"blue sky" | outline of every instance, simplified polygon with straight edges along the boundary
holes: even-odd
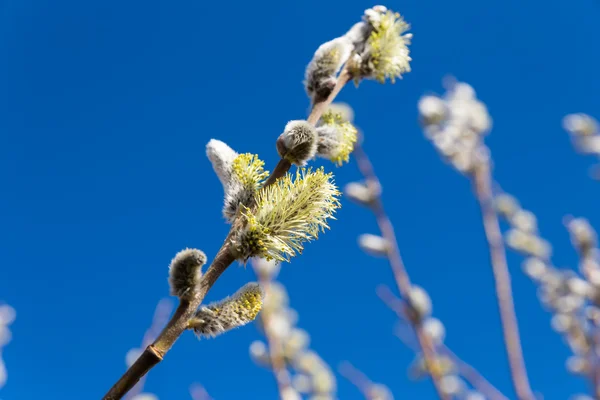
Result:
[[[257,152],[272,169],[276,162],[275,140],[288,120],[305,118],[309,104],[301,84],[305,65],[319,44],[345,32],[372,3],[363,1],[231,2],[94,1],[4,0],[0,2],[0,200],[0,299],[17,308],[13,342],[4,351],[10,379],[0,393],[2,400],[100,398],[124,370],[124,353],[140,342],[157,302],[168,293],[166,268],[173,255],[184,247],[197,247],[214,257],[228,229],[220,214],[222,190],[204,154],[204,145],[214,136],[241,152]],[[585,216],[600,227],[600,186],[586,175],[592,161],[574,153],[560,122],[565,113],[584,112],[600,117],[599,39],[596,22],[600,16],[598,0],[546,1],[412,0],[385,4],[403,14],[413,27],[412,72],[393,86],[364,81],[358,90],[350,86],[339,97],[354,106],[357,123],[367,135],[365,146],[384,185],[383,199],[396,226],[399,243],[412,279],[430,291],[436,316],[447,325],[447,344],[512,398],[489,265],[478,209],[467,180],[443,164],[418,129],[416,104],[422,93],[442,91],[441,80],[448,73],[473,85],[495,120],[489,141],[496,167],[496,180],[539,217],[541,233],[553,243],[557,266],[576,266],[576,256],[560,219],[566,214]],[[357,234],[376,231],[375,221],[367,211],[345,200],[332,229],[282,270],[281,279],[287,286],[302,327],[312,334],[312,346],[333,366],[348,359],[375,380],[389,385],[399,399],[434,399],[431,384],[409,382],[405,370],[413,355],[393,336],[394,316],[374,295],[377,284],[393,282],[386,261],[365,256],[355,245]],[[275,399],[276,391],[271,373],[252,365],[247,348],[260,334],[253,325],[210,341],[199,341],[187,333],[148,378],[147,389],[166,399],[185,399],[190,383],[201,382],[216,399]],[[550,400],[586,390],[586,381],[569,376],[563,368],[568,349],[549,328],[549,314],[541,309],[532,283],[520,272],[520,257],[510,254],[510,262],[524,349],[532,385]],[[233,265],[210,291],[209,301],[225,296],[253,278],[252,270]],[[355,164],[339,168],[326,164],[341,185],[360,178]],[[360,399],[351,384],[339,379],[339,398]]]

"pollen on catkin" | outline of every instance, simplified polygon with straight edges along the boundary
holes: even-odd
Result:
[[[245,285],[241,288],[233,295],[217,302],[205,306],[201,306],[189,322],[189,327],[200,337],[215,337],[232,329],[240,327],[253,321],[261,310],[263,304],[264,292],[260,285],[254,281]]]
[[[342,36],[323,44],[317,49],[312,59],[306,68],[304,85],[307,93],[310,96],[314,103],[326,99],[331,93],[337,82],[337,74],[348,59],[354,48],[352,41],[348,37]]]
[[[255,193],[262,185],[264,181],[269,175],[268,171],[263,171],[264,162],[256,155],[248,153],[244,153],[237,156],[232,163],[232,177],[230,186],[225,196],[225,203],[223,213],[226,219],[230,222],[234,220],[239,210],[240,206],[250,206]]]
[[[369,23],[371,30],[366,42],[364,51],[352,58],[349,68],[357,82],[362,78],[372,78],[384,84],[387,78],[394,84],[396,78],[400,78],[403,73],[410,72],[410,59],[408,46],[411,42],[412,34],[405,32],[411,27],[404,20],[400,14],[387,9],[381,5],[365,11],[364,20]]]
[[[277,149],[280,157],[287,160],[293,164],[301,166],[306,165],[307,161],[311,159],[315,156],[317,149],[317,133],[313,125],[303,120],[295,120],[287,123],[283,132],[279,137],[277,141]]]
[[[350,153],[354,150],[354,145],[357,140],[357,129],[349,122],[343,120],[341,115],[328,111],[322,116],[319,124],[316,129],[318,137],[317,155],[330,160],[340,166],[345,162],[348,162]]]
[[[303,243],[317,238],[320,231],[324,231],[328,226],[326,222],[340,205],[339,200],[340,193],[332,181],[332,174],[326,174],[322,167],[316,170],[300,168],[294,177],[290,172],[273,184],[257,191],[255,197],[255,208],[244,208],[242,212],[244,226],[234,234],[232,241],[234,254],[238,260],[245,262],[251,257],[262,257],[268,260],[287,261],[297,253],[303,251]]]
[[[169,282],[171,295],[177,296],[181,299],[188,299],[193,296],[202,276],[201,268],[207,261],[206,255],[200,250],[187,248],[176,254],[169,267]]]
[[[257,189],[261,187],[264,181],[269,175],[268,171],[263,171],[264,162],[255,155],[249,153],[239,154],[222,141],[211,139],[206,147],[207,155],[212,164],[215,171],[223,186],[225,195],[223,214],[226,220],[231,223],[234,220],[241,205],[249,206]]]
[[[335,102],[331,103],[325,112],[331,112],[334,114],[339,114],[343,122],[347,121],[353,124],[354,118],[354,111],[352,107],[348,104],[343,102]]]

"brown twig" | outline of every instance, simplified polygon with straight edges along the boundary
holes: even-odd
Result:
[[[162,299],[158,303],[154,313],[151,325],[144,335],[141,348],[145,348],[153,342],[159,334],[161,329],[165,326],[173,309],[173,305],[171,299]],[[127,399],[131,399],[142,391],[144,384],[145,376],[140,379],[140,380],[125,397]]]
[[[374,213],[383,238],[385,239],[389,246],[388,258],[399,292],[403,298],[408,298],[411,288],[411,283],[400,253],[395,235],[393,226],[384,209],[383,204],[379,196],[377,196],[370,207]],[[371,189],[373,193],[378,193],[380,189],[380,183],[374,171],[372,164],[360,145],[357,143],[353,153],[360,171],[365,178],[367,186]],[[435,349],[429,338],[424,334],[420,323],[415,321],[411,323],[415,331],[416,336],[422,351],[425,362],[428,367],[434,365],[435,355]],[[431,377],[439,397],[443,400],[449,399],[449,396],[441,390],[440,381],[441,377],[435,372],[433,368],[429,368]]]
[[[264,333],[268,346],[272,370],[278,387],[280,398],[284,398],[289,389],[291,386],[291,378],[288,370],[287,370],[285,361],[283,357],[283,347],[278,337],[273,333],[270,322],[271,310],[264,308],[261,312],[260,318],[262,319],[263,323]],[[269,274],[261,273],[255,268],[255,272],[259,280],[259,282],[265,291],[266,295],[268,296],[272,281],[268,275]]]
[[[499,224],[498,216],[495,210],[492,188],[492,180],[489,162],[483,162],[475,170],[472,181],[478,202],[481,210],[484,228],[489,247],[491,263],[495,282],[495,286],[505,343],[513,385],[519,400],[535,400],[528,379],[520,339],[517,319],[514,306],[511,284],[511,280],[506,259],[504,244]]]
[[[170,321],[161,332],[157,339],[145,349],[141,356],[134,362],[120,379],[113,386],[103,398],[105,400],[115,400],[120,399],[151,369],[160,362],[179,337],[188,327],[188,322],[193,315],[211,287],[222,273],[236,260],[230,251],[229,235],[209,268],[200,283],[198,292],[191,301],[181,301]]]
[[[449,357],[457,368],[460,375],[474,388],[484,395],[486,399],[493,400],[509,400],[499,390],[488,381],[473,367],[465,362],[461,359],[445,345],[443,344],[438,346],[438,351]],[[405,308],[403,301],[395,296],[387,286],[382,285],[377,289],[377,293],[380,298],[391,310],[395,312],[400,319],[410,324],[410,320],[404,312]],[[406,344],[410,348],[417,351],[407,337],[396,331],[396,336]]]
[[[266,180],[264,185],[265,187],[275,183],[276,180],[284,176],[288,172],[292,165],[287,159],[280,159],[278,163],[267,180]]]
[[[332,102],[337,96],[342,89],[352,78],[352,77],[348,70],[344,67],[342,71],[339,75],[335,86],[329,96],[323,101],[314,104],[312,108],[311,112],[307,120],[308,123],[315,125]]]
[[[206,295],[221,274],[235,261],[235,257],[231,254],[230,241],[232,233],[239,229],[239,223],[234,223],[227,237],[208,270],[201,280],[198,292],[191,301],[181,301],[171,319],[155,341],[145,349],[143,353],[116,383],[103,398],[103,400],[115,400],[120,399],[151,369],[160,362],[179,337],[188,327],[188,322],[204,299]],[[328,98],[314,105],[308,118],[308,122],[315,124],[340,91],[351,78],[345,67],[340,74],[336,85]],[[265,183],[265,187],[273,183],[287,172],[292,165],[282,159]]]

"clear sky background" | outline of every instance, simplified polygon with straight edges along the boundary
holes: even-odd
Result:
[[[139,344],[158,301],[168,294],[167,267],[173,255],[186,246],[201,248],[212,259],[228,229],[221,216],[222,190],[203,149],[210,138],[219,138],[241,152],[257,152],[271,169],[276,162],[275,140],[288,120],[305,118],[309,105],[302,86],[304,68],[319,44],[342,34],[374,3],[362,1],[147,1],[0,0],[0,299],[14,306],[19,314],[12,328],[14,339],[3,352],[10,378],[0,393],[1,400],[60,399],[99,399],[123,371],[126,350]],[[431,292],[435,315],[447,325],[447,344],[512,398],[489,262],[478,209],[467,180],[445,165],[419,131],[416,104],[422,93],[442,91],[441,80],[448,73],[473,85],[495,120],[489,141],[496,166],[496,180],[539,217],[541,233],[554,244],[556,265],[574,267],[577,259],[561,220],[565,214],[585,216],[600,228],[600,184],[587,177],[592,160],[575,154],[560,121],[566,113],[583,112],[600,117],[599,34],[600,4],[597,0],[545,1],[410,0],[385,4],[402,13],[413,26],[412,72],[393,86],[364,81],[360,88],[346,87],[339,98],[355,107],[357,123],[367,135],[365,146],[385,187],[383,198],[397,230],[400,247],[413,280]],[[356,246],[356,235],[377,230],[371,213],[345,200],[331,231],[307,246],[305,254],[284,266],[280,277],[290,290],[291,304],[300,314],[300,325],[312,334],[312,346],[333,367],[347,359],[375,380],[389,385],[398,399],[434,399],[430,382],[412,383],[405,372],[413,353],[392,335],[395,317],[378,299],[374,290],[379,283],[393,283],[386,261],[365,256]],[[150,372],[146,389],[165,399],[186,399],[190,383],[201,382],[216,399],[275,399],[276,391],[271,373],[252,364],[247,346],[261,335],[252,325],[210,341],[198,341],[188,332],[160,365]],[[520,272],[520,256],[509,255],[524,350],[532,385],[550,400],[561,400],[586,389],[586,382],[565,372],[564,362],[569,353],[559,337],[550,330],[550,315],[539,306],[534,284]],[[234,264],[208,295],[208,300],[220,299],[254,277],[252,271]],[[325,163],[340,185],[360,178],[354,163],[341,168]],[[360,399],[357,390],[339,378],[339,398]]]

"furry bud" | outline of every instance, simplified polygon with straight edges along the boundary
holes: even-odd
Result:
[[[532,234],[537,233],[537,220],[534,214],[529,211],[523,210],[519,210],[511,217],[510,221],[513,227],[527,233]]]
[[[526,255],[544,259],[545,261],[550,257],[552,250],[550,245],[548,242],[534,234],[527,233],[517,229],[511,229],[506,233],[505,238],[508,247],[516,251]]]
[[[0,326],[7,326],[13,323],[16,317],[16,312],[14,308],[7,304],[3,304],[1,305],[0,306]]]
[[[597,243],[597,237],[596,233],[588,221],[583,218],[574,218],[567,221],[567,228],[571,236],[571,239],[576,248],[581,252],[586,254],[591,249],[595,247]]]
[[[523,262],[522,267],[526,275],[532,279],[537,281],[542,279],[544,275],[549,270],[545,262],[537,258],[533,257],[529,257]]]
[[[551,325],[552,329],[558,333],[564,333],[568,331],[575,323],[574,319],[571,315],[567,314],[559,314],[554,315],[551,320]]]
[[[380,384],[371,384],[367,390],[368,395],[368,399],[373,400],[394,400],[393,394],[387,386]]]
[[[422,96],[418,103],[418,108],[420,115],[421,120],[424,125],[435,125],[439,124],[445,120],[447,116],[448,112],[447,106],[443,100],[437,96],[428,95],[429,96]]]
[[[348,104],[343,102],[334,102],[336,103],[331,103],[325,113],[330,113],[339,115],[343,123],[344,122],[348,122],[353,123],[354,119],[354,111],[352,107]]]
[[[366,206],[370,206],[379,194],[367,186],[361,183],[354,182],[350,182],[345,186],[344,191],[345,195],[351,200],[361,205]]]
[[[348,37],[342,36],[325,43],[320,46],[315,53],[305,72],[305,88],[314,103],[325,100],[331,93],[337,82],[337,74],[349,57],[354,47],[351,40]]]
[[[271,361],[268,349],[265,343],[259,341],[255,341],[251,343],[249,350],[252,359],[257,365],[264,366],[270,366]]]
[[[413,379],[421,379],[428,375],[434,375],[441,376],[450,374],[454,372],[456,368],[453,362],[449,357],[442,355],[436,355],[430,364],[426,363],[422,355],[423,354],[418,354],[414,361],[411,364],[409,368],[409,376]]]
[[[189,328],[193,329],[198,336],[210,337],[214,337],[235,328],[245,325],[254,320],[262,308],[264,293],[262,289],[258,283],[253,282],[245,285],[241,288],[233,295],[222,300],[205,306],[201,306],[189,323]]]
[[[136,395],[130,400],[158,400],[158,398],[156,395],[149,393],[140,393]]]
[[[343,120],[341,114],[334,114],[331,110],[322,115],[321,119],[317,128],[318,140],[317,155],[330,160],[339,166],[348,161],[350,153],[354,150],[354,146],[357,140],[358,130],[349,122]]]
[[[236,152],[225,143],[215,139],[211,139],[206,146],[206,153],[212,165],[214,170],[222,184],[226,193],[232,180],[232,167],[234,159],[238,156],[238,153]]]
[[[202,251],[195,249],[184,249],[178,253],[172,261],[169,267],[169,282],[171,295],[177,296],[181,299],[190,299],[194,295],[200,281],[202,274],[201,269],[207,260],[206,256]]]
[[[305,394],[309,394],[312,389],[312,380],[310,376],[303,374],[296,374],[292,379],[292,386],[300,393]]]
[[[584,358],[579,356],[572,356],[567,359],[566,366],[567,370],[573,374],[578,375],[586,375],[590,370],[590,365],[588,361]]]
[[[370,234],[363,234],[359,236],[358,242],[361,249],[367,253],[375,256],[386,257],[389,250],[389,246],[387,240],[379,236]]]
[[[262,258],[252,258],[252,264],[255,271],[259,277],[268,277],[270,281],[275,278],[278,274],[281,266],[279,262],[273,261],[275,260],[268,261]]]
[[[231,223],[236,218],[241,207],[249,206],[252,202],[256,191],[262,186],[264,181],[269,175],[268,171],[264,171],[264,162],[258,158],[255,154],[246,153],[240,154],[232,161],[232,177],[230,186],[226,192],[223,213],[226,219]]]
[[[430,298],[428,294],[424,289],[419,286],[413,285],[408,295],[407,302],[416,319],[421,320],[431,315],[432,309],[432,303]]]
[[[422,326],[423,332],[431,339],[433,343],[437,345],[442,344],[445,338],[446,331],[444,326],[442,322],[438,319],[429,317],[423,321]]]
[[[366,39],[362,45],[356,46],[357,50],[354,57],[349,64],[349,69],[357,82],[362,78],[376,79],[383,84],[388,78],[392,83],[403,74],[410,71],[410,59],[408,46],[411,42],[412,34],[406,32],[410,27],[400,15],[382,6],[376,6],[365,11],[363,19],[369,28],[363,31],[356,30],[367,34]]]
[[[316,397],[319,399],[328,400],[335,400],[330,394],[336,390],[336,382],[335,377],[331,371],[327,368],[322,368],[326,365],[323,365],[312,377],[313,392],[314,392],[313,398]]]
[[[290,359],[294,358],[297,354],[306,349],[310,342],[310,338],[309,334],[305,331],[297,328],[293,328],[285,339],[283,345],[283,349],[284,355]]]
[[[440,380],[440,390],[447,395],[454,396],[460,393],[464,388],[464,382],[456,375],[445,375]]]
[[[293,388],[294,387],[288,386],[281,391],[281,400],[302,400],[302,399],[301,395]]]
[[[223,142],[211,138],[206,147],[207,156],[211,162],[216,173],[223,186],[225,195],[223,211],[223,215],[228,222],[233,222],[237,215],[241,205],[248,206],[252,202],[254,194],[262,185],[264,180],[268,177],[269,173],[263,170],[264,162],[258,158],[258,156],[250,153],[240,154],[236,152]]]
[[[597,121],[590,116],[582,113],[572,114],[565,116],[563,120],[563,125],[564,129],[568,131],[572,135],[576,137],[581,137],[597,135],[600,131]]]
[[[513,196],[506,194],[498,194],[495,199],[495,206],[499,214],[505,218],[510,219],[520,210],[520,206],[517,200]]]
[[[277,141],[277,149],[280,157],[296,165],[302,166],[306,165],[307,161],[313,158],[317,151],[317,133],[313,125],[303,120],[289,121],[283,132],[279,137]]]

